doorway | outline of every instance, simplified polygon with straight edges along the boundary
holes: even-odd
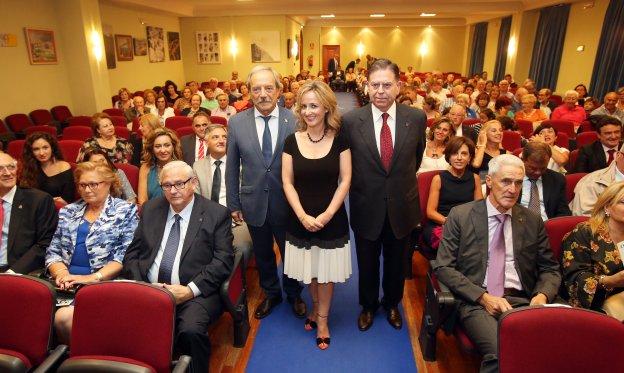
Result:
[[[328,64],[329,60],[333,58],[336,53],[339,57],[340,55],[340,45],[323,45],[322,48],[322,65],[323,73],[326,77],[327,76]],[[339,62],[342,66],[342,63],[339,58]]]

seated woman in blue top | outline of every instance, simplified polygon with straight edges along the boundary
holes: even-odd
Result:
[[[164,195],[159,183],[159,175],[164,165],[174,160],[182,160],[182,154],[180,142],[175,132],[167,128],[156,128],[149,136],[146,142],[143,151],[143,157],[139,172],[138,195],[138,204],[141,205],[147,201],[156,197]]]
[[[61,209],[59,213],[59,223],[46,253],[45,266],[58,287],[62,289],[68,289],[81,284],[113,279],[120,273],[125,252],[133,237],[138,221],[137,206],[119,198],[120,184],[118,177],[109,167],[91,162],[84,162],[77,165],[74,176],[81,199]],[[60,308],[55,314],[55,327],[61,343],[68,343],[73,315],[73,306]]]

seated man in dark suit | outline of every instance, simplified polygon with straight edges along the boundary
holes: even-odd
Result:
[[[453,208],[447,218],[436,259],[432,266],[439,281],[449,287],[458,300],[458,316],[468,335],[475,343],[483,356],[481,372],[498,372],[497,343],[497,317],[516,306],[540,305],[552,302],[557,295],[561,281],[558,261],[553,258],[542,220],[539,216],[516,204],[524,177],[524,165],[520,159],[510,154],[501,154],[490,161],[486,183],[491,191],[486,199],[467,203]]]
[[[570,216],[571,212],[567,203],[566,196],[566,178],[560,173],[548,169],[548,164],[552,155],[551,149],[549,145],[543,142],[532,141],[526,144],[522,153],[522,159],[524,160],[525,172],[520,200],[521,205],[541,216],[544,221],[551,218],[561,216]]]
[[[192,372],[208,372],[210,349],[210,342],[206,333],[209,325],[217,320],[222,311],[219,289],[232,270],[234,257],[232,243],[231,217],[227,208],[194,193],[198,182],[191,167],[182,161],[172,161],[163,167],[160,177],[160,182],[165,195],[151,200],[143,205],[142,217],[133,240],[125,254],[122,272],[128,279],[158,284],[170,291],[176,300],[176,331],[175,344],[180,353],[190,355]]]
[[[455,136],[463,136],[469,138],[476,144],[477,142],[478,132],[473,128],[471,126],[463,125],[463,122],[466,116],[466,109],[461,105],[457,104],[453,104],[450,109],[448,115],[452,125],[455,132]]]
[[[181,137],[180,141],[183,155],[183,159],[188,165],[193,166],[194,162],[205,158],[208,153],[208,147],[205,138],[206,129],[211,123],[209,115],[201,111],[194,114],[192,125],[194,134]]]
[[[27,274],[35,270],[44,268],[44,258],[46,250],[56,229],[58,218],[52,197],[48,194],[36,189],[17,187],[17,161],[5,153],[0,153],[0,272]]]
[[[575,167],[575,172],[579,172],[590,173],[594,171],[608,167],[613,160],[618,149],[621,145],[621,136],[622,124],[617,118],[609,116],[603,116],[596,124],[596,129],[599,140],[580,148]]]

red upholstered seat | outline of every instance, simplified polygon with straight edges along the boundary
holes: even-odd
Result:
[[[431,118],[427,120],[427,125],[430,129],[432,126],[436,121],[436,119],[435,118]]]
[[[575,131],[574,130],[574,123],[570,121],[564,120],[546,120],[541,123],[546,124],[550,124],[556,132],[563,132],[567,134],[570,139],[574,139],[576,135]]]
[[[180,139],[183,136],[190,135],[194,133],[193,127],[189,126],[187,127],[180,127],[175,129],[175,131],[177,134]]]
[[[126,126],[115,126],[115,135],[119,138],[126,139],[127,141],[130,137],[130,132]]]
[[[44,109],[37,109],[32,111],[31,111],[29,115],[34,125],[45,125],[49,123],[54,121],[54,119],[52,115],[48,110]]]
[[[78,372],[78,371],[87,372],[103,365],[107,365],[107,370],[111,372],[138,373],[156,373],[156,370],[150,365],[138,360],[114,356],[94,355],[85,355],[87,356],[71,357],[64,362],[62,367],[59,372],[67,371]]]
[[[554,102],[558,108],[563,102],[562,96],[558,95],[551,95],[550,100]]]
[[[557,217],[549,219],[545,222],[545,227],[552,251],[553,251],[553,257],[559,261],[561,256],[561,245],[563,238],[568,232],[572,231],[575,226],[580,223],[588,220],[588,216],[565,216],[561,217]]]
[[[178,128],[184,127],[188,127],[192,126],[192,118],[191,118],[184,116],[174,116],[166,119],[165,123],[165,127],[169,128],[174,131]]]
[[[16,372],[27,372],[32,366],[32,364],[28,358],[23,354],[17,351],[0,348],[0,371],[9,373]]]
[[[123,116],[111,116],[111,121],[115,127],[122,126],[126,127],[127,123],[128,123],[127,119]]]
[[[76,116],[69,119],[69,126],[90,126],[91,124],[91,117],[87,116]]]
[[[528,139],[532,136],[534,131],[532,122],[527,120],[521,120],[517,119],[515,121],[518,126],[518,128],[524,138]]]
[[[32,126],[30,119],[24,114],[13,114],[6,117],[5,120],[10,129],[15,133],[22,133],[27,127]]]
[[[90,127],[78,126],[70,126],[72,127],[67,127],[63,130],[62,137],[63,140],[79,140],[84,142],[87,139],[93,136],[92,131]]]
[[[579,148],[592,143],[598,140],[598,136],[597,132],[593,131],[589,131],[587,132],[583,132],[577,135],[576,139],[577,143],[577,148]]]
[[[473,126],[480,123],[480,120],[478,119],[465,119],[462,123],[462,125],[471,126]]]
[[[583,132],[594,131],[594,128],[592,128],[592,125],[590,121],[586,120],[582,122],[581,123],[579,129],[580,132]]]
[[[555,145],[568,149],[569,149],[569,136],[564,132],[557,132],[557,137],[555,141]]]
[[[69,162],[75,162],[78,156],[81,147],[84,141],[76,140],[66,140],[64,139],[59,141],[59,147],[62,153],[65,160]]]
[[[624,325],[612,317],[585,309],[561,307],[538,307],[521,308],[507,312],[501,316],[498,323],[499,357],[499,372],[506,373],[597,372],[624,372],[624,361],[621,354],[624,343]]]
[[[114,163],[116,167],[124,172],[127,178],[135,193],[138,193],[139,168],[131,164]]]
[[[0,134],[3,134],[10,133],[10,131],[8,127],[6,125],[2,119],[0,119]]]
[[[22,157],[25,140],[20,139],[18,140],[13,140],[7,144],[7,153],[17,160],[21,159]]]
[[[219,116],[210,116],[210,119],[211,123],[216,124],[220,124],[224,126],[227,126],[227,119]]]
[[[72,114],[70,110],[67,106],[61,105],[60,106],[56,106],[51,109],[51,113],[55,120],[60,122],[64,122],[68,120],[68,119],[72,117]]]
[[[431,183],[433,178],[441,172],[440,170],[431,171],[423,172],[417,175],[417,183],[419,195],[419,199],[421,214],[421,226],[425,226],[428,220],[426,213],[426,209]]]
[[[514,131],[503,131],[502,144],[502,145],[508,152],[512,152],[516,149],[520,148],[521,146],[521,135],[518,133]]]
[[[576,150],[571,151],[569,157],[568,163],[566,167],[567,170],[574,171],[576,166],[576,162],[578,157],[579,151],[579,149],[574,149]]]
[[[120,109],[114,108],[108,108],[110,109],[105,109],[102,111],[110,116],[124,116],[124,112]]]
[[[569,204],[569,202],[571,202],[574,197],[574,190],[576,186],[580,179],[586,175],[588,174],[586,173],[569,173],[565,175],[566,181],[566,198]]]
[[[44,132],[49,134],[56,139],[57,135],[57,131],[56,127],[47,125],[34,125],[36,126],[27,127],[25,130],[26,137],[32,133],[37,132]]]

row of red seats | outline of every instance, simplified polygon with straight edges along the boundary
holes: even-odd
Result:
[[[10,115],[5,118],[6,124],[0,119],[0,134],[11,132],[18,134],[22,134],[28,127],[43,125],[48,125],[57,122],[61,123],[70,120],[73,116],[68,107],[60,105],[62,106],[55,106],[49,111],[45,109],[37,109],[30,112],[28,116],[22,113],[14,114]]]

